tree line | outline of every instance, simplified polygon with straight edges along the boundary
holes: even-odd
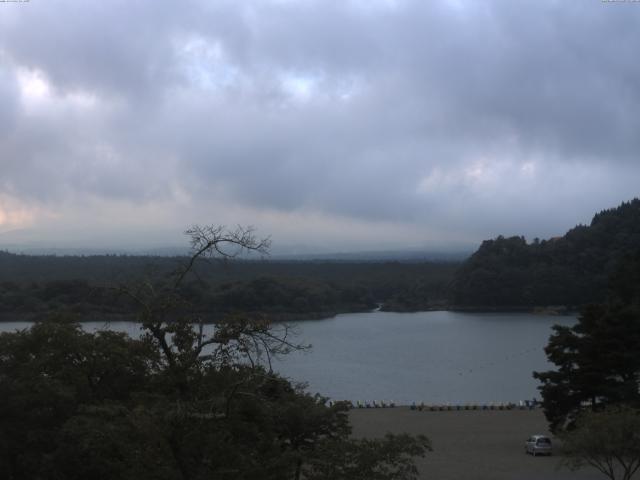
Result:
[[[371,310],[381,303],[385,309],[400,311],[419,310],[437,307],[446,303],[447,287],[458,264],[427,262],[410,263],[394,262],[291,262],[231,260],[220,262],[198,259],[194,265],[194,274],[180,285],[182,296],[191,298],[203,314],[208,313],[215,317],[237,312],[269,314],[273,319],[321,318],[341,313]],[[76,257],[34,256],[18,255],[0,252],[0,315],[5,319],[46,316],[48,312],[62,310],[84,317],[132,316],[135,311],[134,304],[113,286],[148,281],[161,282],[177,270],[185,258],[174,257],[102,256]]]
[[[609,277],[623,258],[635,252],[640,246],[640,199],[635,199],[616,208],[603,211],[595,215],[589,226],[580,225],[567,232],[564,236],[545,240],[534,239],[530,244],[522,237],[500,237],[483,242],[479,248],[458,270],[451,285],[450,298],[454,306],[493,306],[497,307],[518,306],[526,307],[560,305],[577,307],[605,301]]]

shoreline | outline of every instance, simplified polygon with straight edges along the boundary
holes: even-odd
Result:
[[[440,306],[415,310],[385,310],[383,305],[374,309],[362,310],[315,312],[306,314],[281,313],[272,315],[256,312],[239,312],[240,315],[252,316],[257,315],[266,316],[273,323],[320,321],[334,318],[339,315],[359,313],[373,313],[377,312],[394,313],[446,312],[465,313],[522,313],[546,316],[577,316],[580,312],[580,308],[564,306],[539,306],[535,307],[513,306],[500,307],[488,306],[450,306],[446,307]],[[72,312],[52,312],[53,314],[60,313],[64,314],[68,313],[71,317],[93,317],[89,320],[77,319],[78,323],[97,322],[129,322],[138,323],[137,314],[129,314],[117,313],[111,314],[99,313],[95,315],[87,314],[80,315]],[[49,315],[41,312],[28,313],[20,312],[15,314],[5,313],[0,313],[0,323],[47,321]],[[233,313],[226,314],[210,314],[204,320],[204,324],[212,324],[228,315],[233,315]]]

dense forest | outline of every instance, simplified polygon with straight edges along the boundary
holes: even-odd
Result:
[[[604,300],[608,278],[625,255],[636,253],[640,247],[640,200],[635,199],[616,208],[597,213],[589,226],[579,225],[561,237],[527,242],[524,237],[500,237],[483,242],[477,251],[462,264],[454,262],[412,262],[228,260],[222,261],[199,259],[194,268],[194,276],[181,286],[181,294],[200,309],[200,313],[211,320],[236,312],[266,314],[273,320],[321,318],[339,313],[366,311],[378,307],[390,311],[413,311],[443,308],[473,309],[498,308],[526,309],[543,306],[560,306],[572,308]],[[130,317],[135,309],[131,298],[121,292],[129,286],[169,278],[187,257],[107,255],[85,256],[32,256],[0,252],[0,320],[42,318],[52,311],[64,311],[85,319],[99,320],[117,317]]]
[[[245,261],[241,260],[223,261],[200,259],[194,269],[195,275],[183,284],[181,294],[201,309],[201,313],[217,317],[234,312],[258,312],[269,315],[273,320],[324,317],[338,313],[370,310],[382,304],[384,309],[403,311],[442,307],[447,302],[447,288],[459,264],[447,262],[415,262]],[[53,311],[66,311],[84,318],[100,319],[131,315],[135,308],[131,298],[121,293],[121,287],[168,278],[184,261],[186,257],[102,256],[29,256],[0,252],[0,317],[5,320],[42,317]]]
[[[589,226],[579,225],[567,232],[564,236],[545,240],[534,239],[530,244],[522,237],[507,238],[500,236],[493,240],[484,241],[480,247],[459,269],[451,286],[452,303],[457,306],[527,307],[557,305],[575,307],[604,301],[609,277],[625,256],[637,252],[640,247],[640,199],[635,199],[619,206],[596,214]]]

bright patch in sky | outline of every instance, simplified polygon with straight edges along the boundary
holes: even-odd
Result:
[[[494,176],[494,173],[489,165],[491,165],[491,162],[487,160],[478,160],[473,163],[465,169],[464,174],[467,180],[469,180],[471,184],[479,184],[486,183],[492,180]]]
[[[207,39],[202,36],[195,35],[175,45],[178,52],[178,57],[182,63],[182,69],[192,84],[200,88],[213,90],[238,84],[240,80],[240,70],[232,64],[226,56],[222,45],[218,42]]]
[[[18,69],[17,76],[23,100],[27,103],[34,103],[45,99],[49,97],[51,91],[50,86],[45,77],[42,73],[36,70]]]
[[[22,102],[29,109],[34,109],[45,106],[56,108],[63,107],[69,107],[81,109],[89,109],[95,107],[99,101],[99,97],[91,91],[73,90],[61,95],[53,90],[51,85],[45,74],[38,70],[19,68],[17,71],[17,76]]]
[[[314,93],[316,84],[318,83],[318,78],[310,75],[287,73],[282,76],[282,85],[285,92],[294,99],[300,101],[307,101],[311,99]]]
[[[22,228],[31,224],[34,219],[35,212],[22,205],[14,199],[4,195],[0,195],[0,232],[18,228]]]

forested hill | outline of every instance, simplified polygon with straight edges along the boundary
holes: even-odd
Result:
[[[484,241],[480,247],[459,269],[452,284],[451,292],[453,305],[460,306],[525,307],[559,305],[576,306],[603,301],[606,295],[609,277],[624,258],[640,251],[640,200],[636,198],[617,207],[597,213],[589,226],[580,225],[570,230],[562,237],[527,243],[524,237],[505,238],[500,236],[493,240]]]
[[[184,284],[182,295],[192,301],[203,315],[221,315],[234,312],[261,312],[277,319],[316,318],[329,316],[338,313],[370,310],[382,303],[384,309],[397,311],[418,310],[441,307],[446,303],[447,287],[460,263],[425,262],[233,261],[229,262],[198,261],[192,276]],[[130,316],[136,309],[127,295],[118,294],[117,287],[125,285],[133,288],[147,282],[162,282],[187,261],[188,257],[98,256],[30,256],[0,252],[0,320],[12,320],[19,317],[43,317],[58,311],[69,311],[84,319],[99,319],[112,316]]]

